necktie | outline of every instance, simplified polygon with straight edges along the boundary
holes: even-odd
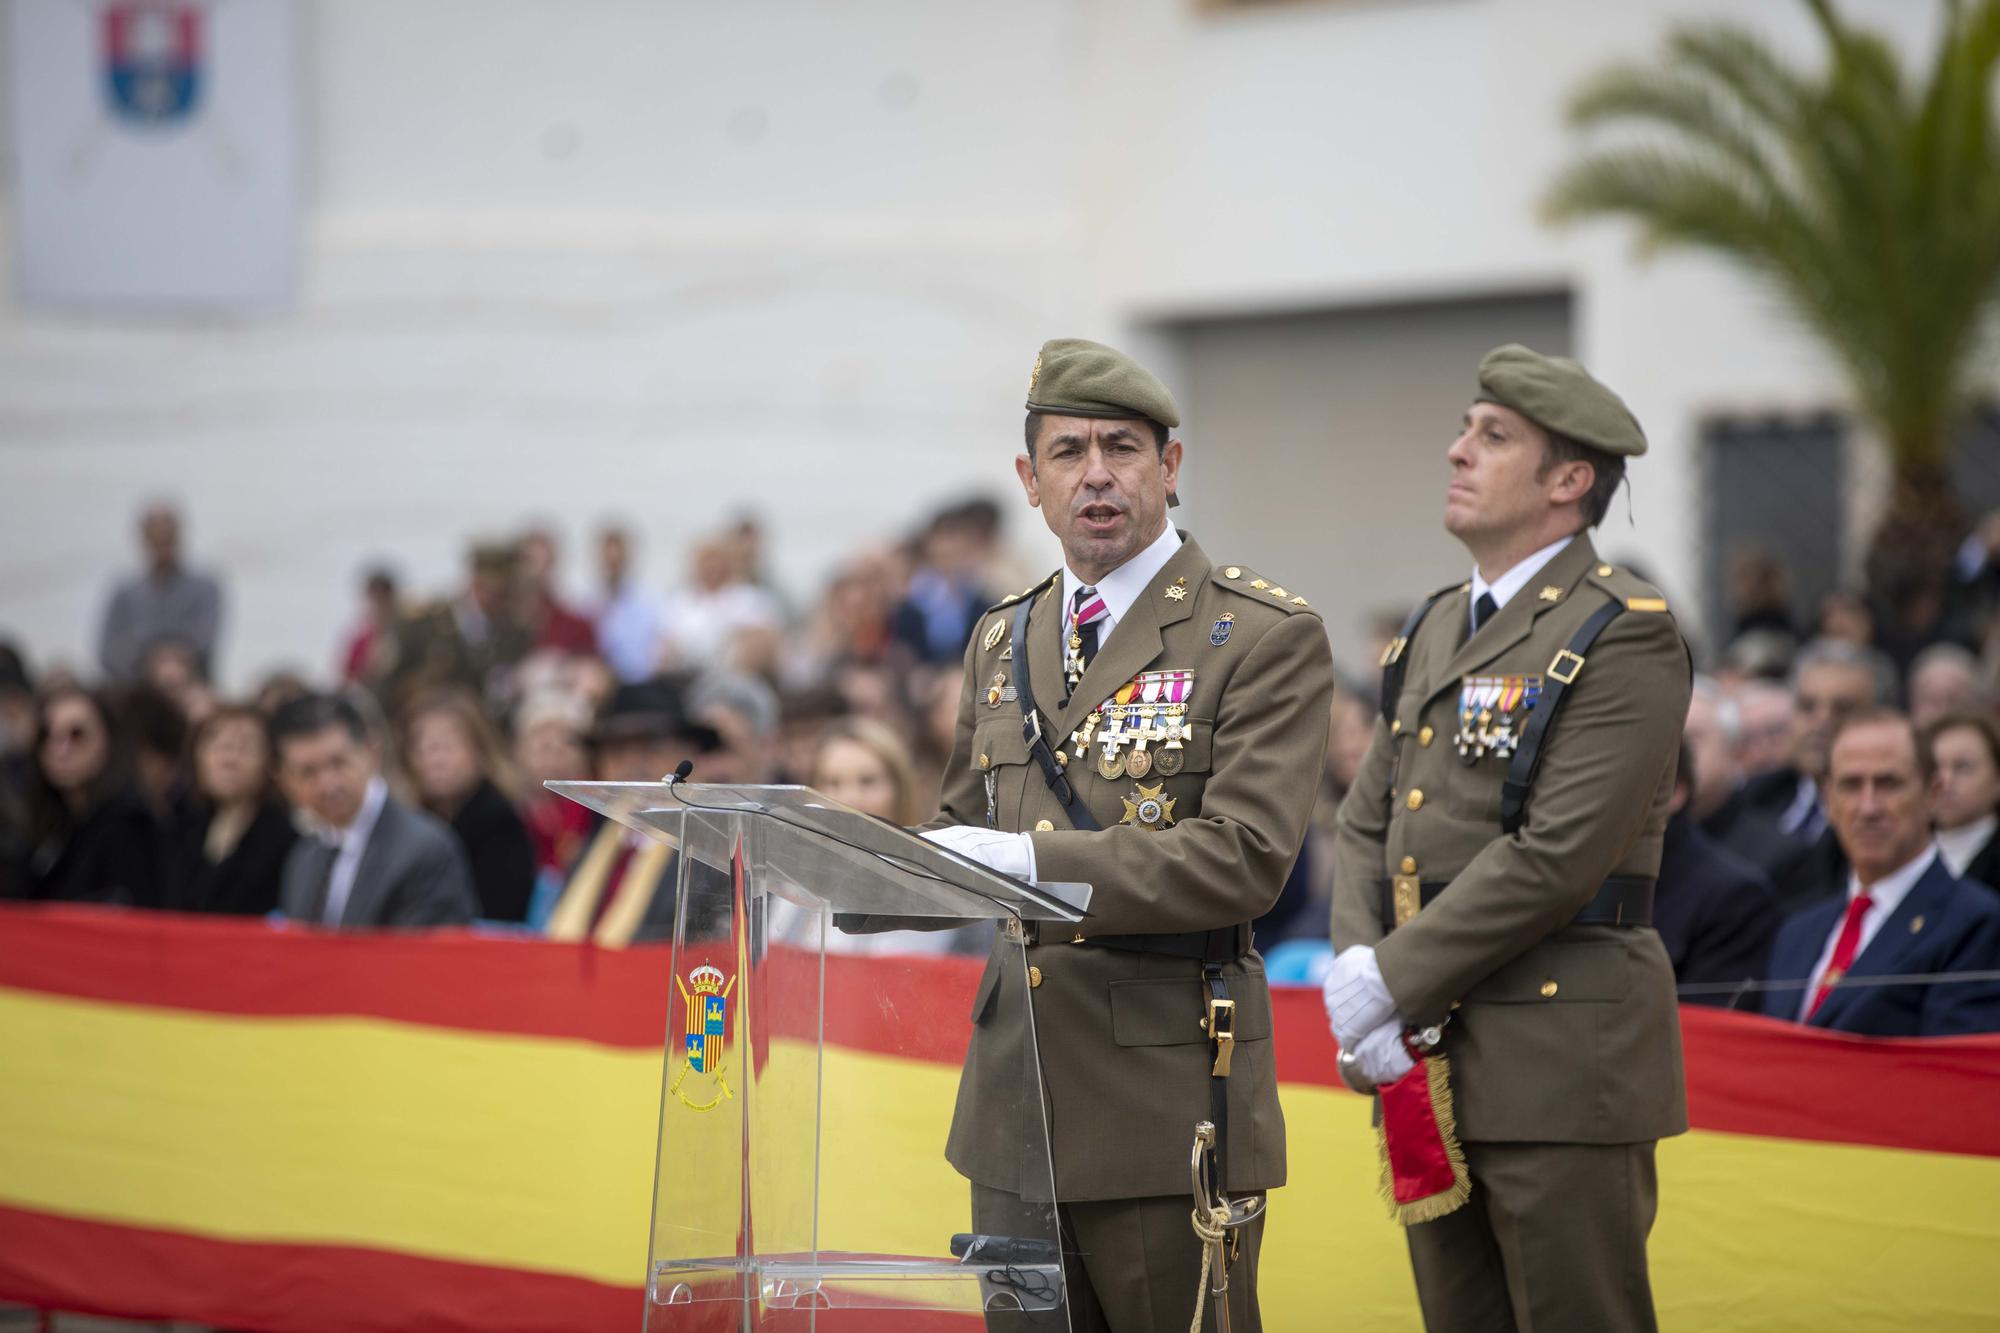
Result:
[[[1108,606],[1094,587],[1080,587],[1072,599],[1070,611],[1070,630],[1066,642],[1065,672],[1068,691],[1073,692],[1098,647],[1098,626],[1108,615]]]
[[[1488,591],[1480,595],[1473,608],[1472,632],[1475,634],[1498,610],[1497,602]]]
[[[1850,902],[1830,960],[1806,1014],[1809,1020],[1827,999],[1832,989],[1852,965],[1858,952],[1864,917],[1873,904],[1870,896],[1865,892],[1858,895]]]

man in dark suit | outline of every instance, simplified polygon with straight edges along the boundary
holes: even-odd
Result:
[[[1693,773],[1687,815],[1706,837],[1755,867],[1771,885],[1798,875],[1810,856],[1812,843],[1780,832],[1776,818],[1750,804],[1742,760],[1743,726],[1739,706],[1712,678],[1698,675],[1694,680],[1683,735],[1686,756],[1681,771]]]
[[[1936,776],[1928,753],[1908,718],[1892,712],[1868,712],[1843,721],[1833,739],[1827,788],[1829,818],[1851,868],[1844,897],[1808,909],[1783,924],[1773,949],[1772,979],[1803,981],[1803,989],[1774,989],[1763,993],[1764,1013],[1834,1030],[1877,1036],[1931,1036],[2000,1031],[2000,983],[1954,980],[1948,975],[2000,968],[2000,899],[1984,887],[1953,877],[1937,853],[1930,830]],[[1926,977],[1925,981],[1872,984],[1869,977]]]
[[[1781,832],[1811,844],[1811,853],[1800,866],[1773,879],[1782,907],[1790,911],[1838,894],[1845,882],[1847,866],[1837,841],[1829,832],[1822,789],[1833,732],[1844,718],[1872,707],[1889,707],[1897,685],[1894,666],[1881,653],[1849,641],[1822,638],[1805,645],[1794,663],[1791,682],[1794,705],[1792,766],[1752,780],[1745,793],[1750,804],[1774,817]]]
[[[413,927],[467,924],[477,915],[477,902],[463,851],[448,826],[391,800],[379,772],[379,749],[353,705],[336,696],[308,695],[281,706],[271,722],[280,786],[317,835],[301,839],[286,858],[279,907],[289,917],[338,928]]]
[[[1770,881],[1760,869],[1709,836],[1694,818],[1689,804],[1701,781],[1689,744],[1683,743],[1664,839],[1654,907],[1654,925],[1674,967],[1676,984],[1735,983],[1762,978],[1780,918]],[[1734,997],[1728,991],[1682,992],[1681,1002],[1730,1006]]]
[[[2000,890],[2000,729],[1988,715],[1973,713],[1947,713],[1924,726],[1923,739],[1937,772],[1937,790],[1933,813],[1937,842],[1946,867],[1956,876]]]

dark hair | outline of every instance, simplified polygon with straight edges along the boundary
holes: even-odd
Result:
[[[1032,463],[1035,459],[1041,420],[1044,416],[1056,414],[1029,410],[1026,415],[1024,426],[1024,434],[1026,449]],[[1143,420],[1151,429],[1155,439],[1157,452],[1163,456],[1165,445],[1170,437],[1169,428],[1150,418],[1134,416],[1134,420]]]
[[[254,728],[265,751],[265,772],[261,800],[274,804],[280,800],[275,783],[275,749],[269,720],[253,703],[241,702],[220,704],[192,728],[188,749],[189,766],[197,793],[205,797],[206,793],[199,792],[200,776],[197,758],[202,747],[223,727],[232,723],[247,723]]]
[[[285,741],[314,735],[336,726],[343,728],[356,743],[365,745],[369,738],[368,730],[360,713],[350,701],[337,695],[307,694],[283,703],[271,717],[270,732],[274,753],[281,753]]]
[[[156,687],[141,683],[124,692],[121,711],[133,747],[141,754],[162,756],[178,761],[186,752],[189,730],[186,714],[175,700]]]
[[[126,730],[119,714],[106,694],[64,684],[44,693],[37,702],[35,743],[29,813],[31,842],[39,844],[79,822],[70,811],[67,801],[45,774],[40,756],[50,734],[48,722],[54,703],[66,698],[80,698],[90,706],[105,734],[106,758],[100,773],[86,785],[85,809],[94,809],[115,793],[131,783],[131,758]]]
[[[1836,723],[1828,744],[1828,777],[1831,778],[1831,753],[1841,736],[1850,730],[1863,725],[1890,725],[1898,727],[1908,735],[1914,752],[1920,779],[1928,784],[1936,773],[1934,756],[1922,733],[1905,713],[1892,709],[1878,707],[1861,709],[1841,719]]]
[[[1976,733],[1984,744],[1996,769],[2000,771],[2000,726],[1987,716],[1970,712],[1951,712],[1936,718],[1922,729],[1921,736],[1923,747],[1930,755],[1935,767],[1935,742],[1945,733],[1958,730],[1970,730]]]
[[[1607,514],[1612,497],[1625,476],[1625,458],[1582,443],[1553,431],[1546,431],[1547,440],[1542,461],[1537,470],[1538,480],[1555,467],[1568,462],[1585,462],[1592,466],[1595,475],[1591,488],[1579,501],[1586,528],[1597,526]]]

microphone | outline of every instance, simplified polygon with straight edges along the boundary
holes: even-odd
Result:
[[[693,770],[693,764],[691,760],[683,759],[676,767],[674,771],[661,780],[667,785],[672,785],[686,781]]]

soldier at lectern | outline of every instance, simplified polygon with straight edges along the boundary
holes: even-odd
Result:
[[[1032,1005],[1050,1133],[1071,1327],[1125,1331],[1187,1327],[1195,1312],[1205,1253],[1227,1263],[1226,1316],[1233,1331],[1259,1328],[1256,1288],[1262,1214],[1211,1246],[1193,1228],[1189,1154],[1198,1122],[1217,1126],[1216,1186],[1240,1200],[1284,1184],[1286,1164],[1267,983],[1248,925],[1275,901],[1302,843],[1321,767],[1334,682],[1327,635],[1304,595],[1250,566],[1216,561],[1168,521],[1183,458],[1176,404],[1159,380],[1129,357],[1093,341],[1062,339],[1045,343],[1029,377],[1020,483],[1062,544],[1064,566],[981,616],[966,655],[954,750],[943,784],[941,817],[924,835],[994,869],[1029,881],[1091,883],[1090,915],[1080,930],[1009,926],[1029,962],[1024,978],[1008,940],[998,944],[975,993],[971,1042],[946,1152],[971,1183],[974,1228],[986,1234],[1029,1234],[1052,1189],[1023,1158],[1019,1103]]]

